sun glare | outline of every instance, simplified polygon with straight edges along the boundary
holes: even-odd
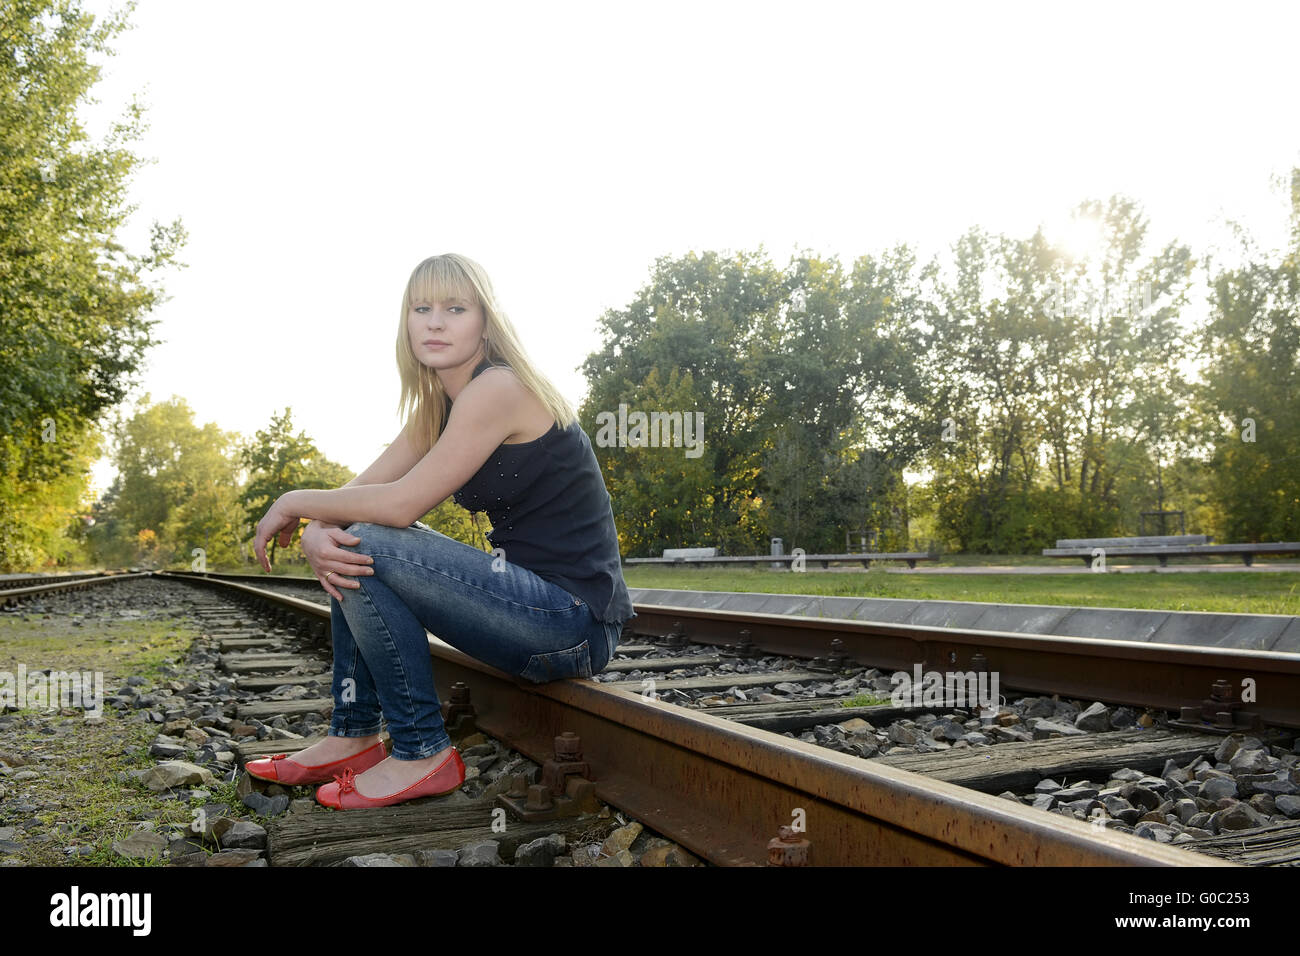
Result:
[[[1100,258],[1105,249],[1106,241],[1102,222],[1097,218],[1075,216],[1061,223],[1049,233],[1054,244],[1075,260],[1094,260]]]

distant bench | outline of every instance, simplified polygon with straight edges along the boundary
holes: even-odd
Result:
[[[697,548],[688,548],[666,549],[663,552],[663,559],[691,559],[713,557],[719,556],[717,547],[699,547]]]
[[[1171,547],[1201,545],[1209,544],[1212,539],[1206,535],[1170,535],[1162,536],[1128,537],[1084,539],[1057,539],[1055,549],[1070,549],[1103,547],[1108,549],[1114,547]]]
[[[1059,539],[1055,548],[1043,549],[1042,555],[1049,557],[1081,558],[1087,566],[1092,564],[1094,548],[1104,549],[1106,557],[1156,557],[1161,567],[1166,567],[1168,558],[1231,554],[1240,556],[1247,567],[1252,566],[1255,555],[1300,555],[1300,543],[1268,543],[1208,544],[1209,538],[1204,535],[1179,535],[1126,538]]]
[[[747,564],[782,563],[791,565],[796,555],[727,556],[716,556],[716,549],[666,549],[662,558],[625,558],[624,563],[628,565],[638,564],[642,565],[685,564],[693,566],[704,566],[730,564]],[[895,553],[817,554],[803,555],[804,562],[819,562],[823,568],[828,568],[831,562],[859,563],[868,568],[872,561],[905,561],[910,568],[916,568],[916,561],[933,561],[938,559],[938,554],[931,552],[899,552]],[[697,555],[675,556],[676,551],[714,551],[715,555]]]

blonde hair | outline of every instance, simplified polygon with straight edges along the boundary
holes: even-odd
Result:
[[[419,361],[410,344],[408,318],[413,302],[433,302],[458,297],[481,307],[484,315],[485,357],[494,364],[506,364],[512,369],[522,385],[549,410],[563,430],[578,420],[574,409],[553,384],[535,368],[527,356],[507,315],[498,305],[487,273],[477,262],[459,254],[448,253],[428,258],[415,267],[404,290],[396,347],[396,355],[402,389],[399,410],[410,439],[427,451],[437,442],[448,414],[448,399],[437,372]]]

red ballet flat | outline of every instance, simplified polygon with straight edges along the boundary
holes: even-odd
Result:
[[[465,783],[466,767],[457,750],[453,748],[447,758],[420,780],[397,793],[381,797],[370,798],[359,793],[355,786],[356,770],[346,769],[331,782],[323,785],[316,792],[316,801],[322,805],[334,809],[356,809],[384,807],[424,797],[445,795],[459,788]]]
[[[332,779],[341,771],[351,770],[361,772],[377,764],[388,756],[384,741],[380,742],[357,754],[324,764],[314,765],[305,765],[289,758],[287,754],[278,754],[246,763],[244,769],[250,776],[288,786],[296,786],[323,783]]]

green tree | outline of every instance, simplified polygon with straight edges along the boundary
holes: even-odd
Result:
[[[77,120],[77,109],[101,74],[91,55],[112,55],[109,41],[125,28],[128,9],[98,23],[73,0],[5,0],[0,6],[0,436],[0,475],[0,518],[10,527],[18,517],[46,522],[29,538],[13,541],[23,554],[12,553],[8,534],[0,543],[0,565],[8,569],[49,559],[63,547],[55,543],[77,509],[81,491],[69,492],[69,475],[85,474],[84,450],[101,414],[123,398],[152,338],[148,313],[164,299],[153,275],[174,261],[186,235],[179,219],[167,227],[154,223],[148,254],[132,254],[116,237],[134,207],[123,204],[131,176],[143,163],[126,146],[141,135],[143,108],[133,102],[102,144],[91,143]],[[40,516],[14,497],[18,490],[60,504]],[[57,441],[43,439],[50,420],[56,422]]]
[[[942,532],[968,551],[1005,552],[1042,548],[1056,538],[1118,533],[1144,507],[1168,502],[1162,472],[1185,449],[1191,390],[1177,370],[1188,354],[1177,321],[1191,283],[1192,261],[1189,248],[1172,242],[1151,256],[1145,251],[1147,222],[1133,201],[1114,196],[1108,203],[1086,202],[1075,210],[1075,222],[1092,223],[1099,240],[1095,250],[1073,252],[1054,246],[1039,232],[1021,241],[972,229],[956,243],[952,270],[941,284],[941,303],[924,351],[926,377],[932,384],[931,500]]]
[[[100,453],[101,436],[97,428],[79,428],[63,415],[61,425],[53,418],[48,419],[39,437],[24,433],[0,436],[0,444],[7,452],[0,456],[0,502],[4,502],[5,530],[0,545],[0,568],[6,573],[52,566],[65,567],[85,564],[91,556],[85,538],[92,518],[89,485],[90,466]],[[42,477],[35,477],[33,463],[48,463],[54,457],[62,464]],[[46,446],[58,442],[59,449],[51,451]]]
[[[626,554],[652,554],[668,546],[708,543],[730,554],[765,552],[772,529],[798,526],[797,537],[810,533],[809,540],[842,541],[844,518],[831,499],[832,475],[853,460],[847,436],[865,436],[863,407],[887,392],[891,409],[919,399],[921,390],[904,342],[915,284],[914,263],[905,254],[883,263],[862,260],[847,279],[838,263],[800,255],[784,271],[773,266],[761,249],[727,259],[713,252],[657,261],[650,281],[627,307],[603,316],[604,345],[583,364],[590,386],[583,422],[590,430],[599,411],[616,413],[621,403],[633,410],[692,411],[704,414],[706,451],[700,460],[672,465],[673,477],[650,462],[672,456],[600,455]],[[915,445],[915,417],[904,410],[891,429],[882,402],[872,417],[881,447],[901,470]],[[644,465],[678,492],[668,497],[633,473],[633,462]],[[689,381],[689,394],[673,395]],[[689,401],[694,407],[657,403]]]
[[[239,482],[238,466],[233,454],[238,436],[222,431],[213,423],[198,426],[186,401],[176,395],[168,402],[151,404],[146,394],[137,413],[116,425],[114,461],[118,474],[95,514],[96,521],[91,537],[102,562],[109,564],[131,561],[142,530],[152,531],[150,554],[161,562],[190,564],[194,548],[204,548],[207,564],[238,561],[244,525],[237,498]]]
[[[326,458],[303,431],[294,435],[290,409],[286,408],[282,414],[273,415],[269,429],[257,431],[255,438],[241,450],[241,461],[248,470],[249,478],[239,497],[244,510],[246,530],[243,540],[250,541],[258,523],[275,500],[289,491],[307,488],[330,489],[340,487],[356,476],[347,468]],[[267,555],[274,561],[278,539],[272,539]]]
[[[238,467],[232,452],[237,436],[222,432],[209,422],[196,434],[181,463],[188,495],[171,511],[163,528],[163,536],[171,547],[171,559],[192,567],[237,568],[251,561],[253,556],[242,546],[246,535],[243,509],[239,498]]]
[[[668,436],[655,427],[653,439],[660,447],[617,445],[617,407],[600,409],[590,396],[579,410],[580,424],[590,437],[616,512],[616,520],[622,553],[661,553],[664,548],[688,546],[715,546],[708,518],[713,504],[714,470],[708,417],[701,423],[695,416],[703,404],[690,373],[671,372],[666,383],[660,381],[659,370],[652,368],[635,392],[635,400],[628,403],[628,412],[682,413],[681,431]],[[693,445],[697,436],[703,436],[702,446]],[[681,438],[681,445],[665,443],[671,441]],[[688,413],[691,427],[686,427]]]
[[[654,369],[659,382],[669,381],[674,371],[690,374],[698,402],[691,411],[704,414],[706,453],[713,467],[712,486],[706,498],[694,503],[697,533],[728,553],[747,552],[757,546],[753,529],[741,529],[741,516],[749,511],[754,497],[760,450],[756,439],[770,386],[759,366],[770,346],[762,337],[759,326],[761,316],[776,311],[785,297],[780,276],[761,251],[727,260],[711,251],[697,257],[693,252],[675,262],[667,257],[657,260],[651,280],[625,309],[607,312],[601,321],[606,344],[583,364],[590,385],[588,406],[617,413],[620,402],[644,411],[639,392]],[[653,546],[650,540],[628,539],[633,553],[641,553]],[[613,499],[616,520],[622,509],[621,494]],[[679,546],[686,529],[677,529],[672,545]]]
[[[1209,452],[1209,501],[1213,512],[1212,525],[1219,540],[1229,542],[1300,540],[1300,169],[1296,167],[1290,177],[1290,242],[1276,257],[1260,251],[1249,237],[1242,234],[1243,263],[1219,266],[1206,259],[1212,274],[1211,314],[1200,336],[1202,353],[1207,359],[1200,395],[1200,435]]]

